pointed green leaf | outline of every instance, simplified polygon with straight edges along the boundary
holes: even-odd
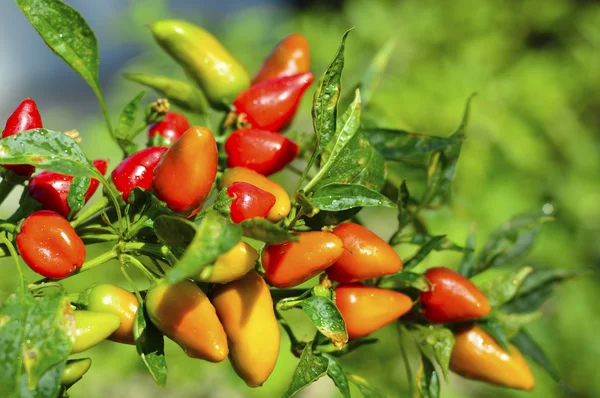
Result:
[[[543,314],[542,312],[520,313],[512,313],[496,312],[495,317],[501,325],[505,335],[507,339],[511,339],[518,334],[523,327],[538,320],[542,318]]]
[[[384,288],[388,288],[403,289],[411,287],[416,289],[420,291],[429,291],[430,287],[429,283],[423,275],[404,270],[402,270],[394,274],[385,276],[382,278],[378,286]]]
[[[464,253],[458,268],[458,273],[466,277],[471,276],[471,270],[475,267],[477,258],[475,251],[475,240],[476,238],[475,233],[475,229],[473,228],[468,237],[465,246],[466,249],[470,249]]]
[[[329,364],[327,374],[334,382],[337,387],[344,398],[351,398],[350,389],[348,379],[340,363],[332,356],[326,353],[323,353],[322,356],[328,360]]]
[[[396,207],[395,203],[390,200],[382,194],[378,192],[361,185],[353,184],[330,184],[317,189],[309,200],[321,210],[338,211],[359,207],[388,207],[392,208]]]
[[[141,91],[125,106],[121,113],[116,133],[116,137],[119,139],[124,139],[126,140],[134,138],[133,135],[129,134],[135,123],[137,116],[140,102],[144,96],[145,92]]]
[[[413,268],[419,264],[431,251],[440,249],[444,243],[446,235],[432,236],[411,258],[404,263],[403,270],[409,270]]]
[[[511,351],[509,346],[508,337],[505,335],[503,326],[498,320],[494,319],[487,319],[477,322],[478,326],[494,338],[495,341],[506,351],[510,354]]]
[[[439,398],[441,389],[440,384],[440,380],[436,370],[433,364],[429,359],[429,358],[422,354],[421,357],[422,364],[422,368],[417,376],[417,385],[421,398]]]
[[[424,354],[428,355],[432,352],[441,368],[445,379],[448,380],[449,364],[452,351],[455,341],[454,336],[451,330],[445,328],[439,327],[415,325],[415,328],[410,330],[411,333],[418,344],[420,349]]]
[[[490,269],[471,278],[471,280],[487,298],[489,303],[493,307],[497,307],[502,305],[511,300],[516,294],[524,280],[534,269],[528,266],[516,269],[512,267],[508,268],[496,268]]]
[[[90,186],[91,180],[89,177],[74,177],[70,186],[68,193],[67,199],[67,203],[70,209],[70,218],[85,205],[85,194]]]
[[[302,308],[318,331],[330,339],[339,350],[348,342],[348,335],[344,320],[339,310],[333,301],[326,297],[320,296],[311,296],[301,302]]]
[[[287,398],[292,397],[305,388],[328,373],[329,362],[326,358],[313,354],[313,342],[308,342],[301,355],[300,360],[293,375],[292,381],[287,391],[283,394],[283,398]]]
[[[166,387],[167,377],[167,366],[164,349],[164,339],[162,334],[150,320],[144,306],[140,301],[133,326],[133,331],[137,352],[156,384],[162,387]]]
[[[244,236],[270,244],[279,244],[288,241],[296,241],[299,239],[292,234],[289,230],[277,224],[275,224],[263,218],[253,218],[242,221],[239,225],[241,226]]]
[[[383,395],[365,379],[355,374],[350,373],[346,373],[349,381],[357,387],[363,396],[363,398],[383,398]]]
[[[155,232],[160,242],[167,246],[172,251],[175,256],[180,257],[182,256],[189,245],[193,240],[196,234],[196,225],[180,217],[165,215],[160,215],[155,220],[153,226]]]

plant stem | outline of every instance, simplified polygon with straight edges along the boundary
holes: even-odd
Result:
[[[112,249],[97,257],[89,261],[85,262],[82,266],[77,272],[77,274],[87,271],[103,264],[118,257],[118,246],[114,246]]]
[[[136,258],[130,255],[126,254],[121,254],[119,258],[123,262],[134,265],[152,282],[161,276],[157,275],[147,267],[140,261]]]
[[[16,184],[12,183],[5,178],[0,181],[0,203],[1,205],[4,201],[12,191],[15,188]]]
[[[92,205],[83,210],[75,219],[71,221],[71,225],[75,228],[82,223],[96,214],[107,206],[109,202],[109,198],[103,195],[99,200]]]
[[[406,373],[409,390],[409,395],[411,398],[415,397],[416,389],[414,384],[414,380],[408,355],[402,338],[405,330],[401,323],[397,322],[398,339]]]
[[[14,224],[7,222],[2,222],[4,223],[0,223],[0,231],[5,231],[14,234],[16,230],[16,226]]]
[[[278,301],[286,298],[297,297],[298,297],[306,293],[307,291],[310,292],[310,289],[306,290],[308,289],[294,288],[296,289],[270,289],[270,292],[272,297],[274,301]]]
[[[17,253],[11,241],[7,238],[5,233],[1,233],[3,234],[0,234],[0,242],[4,243],[6,246],[15,263],[16,269],[17,267],[17,272],[19,276],[19,280],[21,281],[20,285],[23,286],[24,284],[24,278]]]

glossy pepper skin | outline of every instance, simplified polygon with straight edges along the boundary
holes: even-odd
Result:
[[[187,130],[181,138],[177,141],[163,155],[154,170],[151,184],[151,188],[157,198],[165,202],[170,209],[178,213],[188,213],[200,208],[209,194],[217,172],[218,156],[216,143],[212,132],[206,128],[194,126]]]
[[[46,210],[40,210],[30,215],[24,220],[16,237],[17,247],[25,263],[35,272],[45,277],[55,279],[64,278],[70,275],[80,268],[85,261],[86,251],[84,243],[67,220],[57,213]]]
[[[407,295],[391,290],[368,286],[357,283],[350,283],[348,284],[340,284],[335,289],[335,301],[346,323],[348,334],[350,339],[360,338],[366,336],[387,325],[408,312],[412,306],[412,301]]]
[[[64,369],[60,379],[60,384],[64,386],[69,386],[75,383],[81,379],[86,372],[90,369],[92,362],[91,358],[81,358],[67,361]]]
[[[272,131],[278,131],[287,126],[293,117],[304,93],[314,80],[313,74],[308,72],[266,81],[253,86],[242,92],[234,99],[234,106],[238,114],[244,114],[248,123],[254,128]]]
[[[8,137],[23,131],[39,128],[43,128],[42,120],[36,104],[30,97],[22,101],[9,117],[2,132],[2,138]],[[30,177],[35,170],[35,167],[30,165],[4,165],[6,169],[11,170],[17,175],[25,177]]]
[[[72,347],[71,354],[79,353],[88,349],[98,344],[108,338],[119,327],[121,320],[117,315],[105,312],[96,312],[84,310],[76,310],[74,314],[76,330]]]
[[[220,187],[222,188],[231,186],[234,182],[245,182],[255,186],[274,195],[276,200],[274,205],[269,211],[266,218],[272,222],[276,222],[281,220],[289,214],[291,207],[290,197],[287,193],[279,184],[256,172],[247,168],[241,167],[236,167],[225,170],[220,181]]]
[[[431,287],[429,292],[421,292],[420,296],[423,309],[423,316],[432,323],[457,322],[483,317],[489,313],[491,308],[486,297],[476,286],[463,276],[445,267],[436,267],[426,271],[424,275]]]
[[[368,279],[375,278],[396,273],[402,269],[402,262],[399,256],[389,244],[368,229],[356,223],[347,222],[340,225],[334,229],[333,233],[340,238],[343,242],[345,250],[340,259],[331,267],[327,269],[327,274],[331,280],[345,283],[362,281]]]
[[[111,175],[113,183],[119,192],[121,192],[124,200],[127,201],[129,194],[136,186],[146,190],[150,189],[153,173],[161,158],[168,148],[161,146],[155,146],[144,149],[126,158],[112,171]]]
[[[58,173],[47,171],[43,171],[31,179],[28,188],[30,196],[43,205],[43,209],[53,211],[68,219],[71,210],[68,204],[68,194],[73,180],[73,176],[69,176]],[[99,186],[99,180],[92,178],[89,186],[84,195],[84,201],[87,203]],[[99,159],[92,162],[101,174],[105,175],[108,165],[107,161]]]
[[[289,288],[300,284],[319,274],[337,261],[341,256],[344,250],[342,241],[332,233],[319,231],[311,231],[309,232],[300,232],[295,235],[300,239],[296,242],[286,242],[276,245],[267,245],[262,251],[262,264],[265,270],[264,277],[269,284],[279,288]]]
[[[145,300],[147,312],[151,320],[162,333],[177,343],[185,352],[188,356],[213,362],[219,362],[224,360],[228,354],[227,336],[218,318],[214,307],[201,289],[193,283],[188,280],[172,285],[161,282],[151,288]]]
[[[310,63],[310,53],[308,40],[299,34],[291,34],[279,42],[268,57],[265,60],[260,70],[252,81],[252,86],[265,81],[309,71]]]
[[[191,127],[189,122],[185,116],[179,113],[173,112],[168,112],[162,121],[155,123],[149,128],[148,135],[150,142],[155,140],[162,146],[171,146],[176,141]]]
[[[207,277],[198,276],[197,280],[212,283],[227,283],[241,278],[249,272],[254,266],[258,259],[258,253],[252,246],[240,240],[230,251],[218,257],[213,265],[211,275]]]
[[[468,378],[511,388],[528,391],[533,389],[535,385],[535,380],[526,360],[517,348],[509,343],[510,353],[506,352],[492,337],[480,328],[475,325],[462,329],[455,333],[455,344],[452,351],[450,362],[450,369],[461,376]]]
[[[291,140],[278,133],[259,129],[238,129],[229,136],[225,143],[225,150],[228,156],[227,161],[228,167],[246,167],[259,173],[266,176],[273,174],[281,170],[298,156],[299,147]]]
[[[280,335],[279,326],[274,313],[272,298],[268,286],[260,276],[255,271],[251,271],[242,278],[217,288],[211,299],[227,335],[230,349],[229,358],[236,373],[251,387],[259,387],[266,381],[274,369],[278,356],[280,344]]]
[[[119,316],[120,320],[120,326],[109,336],[109,340],[129,344],[135,344],[135,340],[133,334],[133,325],[138,307],[138,301],[136,296],[132,293],[115,285],[107,284],[99,284],[93,286],[82,293],[80,300],[87,304],[85,309],[96,312],[106,312]]]
[[[231,217],[234,223],[240,223],[246,219],[258,217],[265,218],[277,201],[274,195],[251,184],[244,182],[235,182],[227,188],[228,196],[234,198],[230,208]]]
[[[162,20],[151,24],[150,29],[156,41],[173,59],[181,65],[188,75],[195,81],[205,94],[210,103],[215,107],[220,108],[231,103],[237,94],[249,87],[250,77],[245,69],[221,44],[216,38],[202,28],[180,20]]]

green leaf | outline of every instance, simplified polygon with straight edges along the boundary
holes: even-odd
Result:
[[[420,350],[428,356],[431,350],[443,372],[445,380],[448,380],[448,376],[450,359],[455,340],[452,331],[446,328],[427,326],[415,325],[415,328],[410,330],[418,345]]]
[[[430,241],[434,237],[428,234],[424,233],[417,233],[409,237],[397,236],[391,241],[391,245],[406,244],[419,245],[423,245]],[[465,248],[460,246],[445,238],[441,242],[438,246],[432,249],[438,251],[450,251],[465,252],[472,251],[472,249]]]
[[[239,225],[241,226],[244,236],[270,244],[277,244],[289,241],[296,241],[299,239],[285,228],[277,224],[275,224],[263,218],[253,218],[242,221]]]
[[[400,238],[400,233],[404,228],[404,227],[412,222],[413,217],[412,213],[408,210],[408,204],[410,200],[410,193],[407,185],[406,180],[403,180],[398,189],[398,196],[397,203],[398,215],[397,213],[398,226],[396,234],[394,235],[394,239]],[[395,244],[393,240],[391,244]]]
[[[164,348],[164,337],[156,327],[150,320],[144,307],[143,303],[139,303],[138,309],[136,313],[135,321],[133,325],[133,332],[137,351],[141,359],[152,377],[157,384],[162,387],[166,387],[167,377],[167,366]]]
[[[496,312],[495,317],[501,325],[505,335],[509,339],[510,339],[517,335],[523,327],[538,320],[542,318],[543,314],[542,312],[520,313],[511,314],[511,313]]]
[[[417,157],[426,155],[432,152],[450,148],[455,145],[461,145],[465,138],[463,135],[451,136],[447,138],[411,133],[405,131],[381,128],[368,128],[363,130],[364,134],[373,146],[386,160],[401,161],[409,157]]]
[[[476,238],[475,233],[475,229],[473,228],[468,237],[465,246],[465,248],[470,250],[465,251],[458,268],[458,273],[466,277],[471,276],[471,270],[475,267],[477,258],[475,251],[475,240]]]
[[[68,193],[67,199],[67,203],[70,209],[70,218],[85,205],[85,194],[90,186],[91,180],[89,177],[74,177],[71,183]]]
[[[421,355],[422,367],[422,371],[417,377],[417,385],[421,398],[439,398],[440,392],[441,390],[439,377],[432,362],[423,354]]]
[[[384,396],[380,392],[373,387],[368,381],[361,377],[357,375],[350,373],[346,373],[348,380],[358,388],[364,398],[381,398]]]
[[[359,207],[388,207],[392,208],[396,207],[396,204],[380,193],[361,185],[351,184],[330,184],[317,189],[309,200],[321,210],[338,211]]]
[[[128,140],[133,138],[133,136],[129,134],[134,125],[136,120],[140,102],[144,96],[145,92],[141,91],[125,106],[121,113],[119,120],[118,127],[116,133],[116,138],[121,139]]]
[[[432,236],[411,258],[404,263],[403,270],[409,270],[413,268],[419,264],[431,251],[436,250],[440,250],[446,238],[446,235]]]
[[[229,196],[227,192],[227,188],[224,188],[218,193],[217,197],[212,205],[213,209],[215,210],[228,219],[230,217],[231,205],[234,199],[234,198]]]
[[[496,342],[506,351],[510,354],[510,350],[508,338],[504,333],[504,329],[502,323],[495,319],[485,319],[487,320],[482,320],[476,323],[478,326],[493,337]]]
[[[524,280],[534,269],[528,266],[522,268],[516,269],[512,267],[507,269],[494,268],[486,271],[475,276],[471,280],[487,298],[491,307],[497,307],[502,305],[511,300],[516,294]]]
[[[284,398],[292,397],[306,387],[327,374],[329,365],[329,361],[324,357],[315,355],[313,352],[313,342],[309,342],[304,348],[300,358],[300,362],[294,372],[291,384],[288,389],[283,395]]]
[[[77,143],[71,138],[61,133],[44,129],[35,129],[26,131],[4,138],[0,140],[0,164],[30,164],[39,168],[67,175],[82,177],[103,177],[93,164],[86,157]]]
[[[178,258],[182,256],[187,248],[194,239],[196,232],[196,225],[180,217],[167,215],[160,215],[155,219],[153,227],[156,234],[160,242],[167,246]]]
[[[98,72],[99,60],[97,40],[93,32],[83,17],[73,8],[59,0],[16,0],[17,5],[21,8],[22,12],[52,51],[61,58],[87,82],[99,96],[101,91],[98,79]]]
[[[326,297],[320,296],[311,296],[301,302],[302,308],[318,331],[330,339],[339,350],[348,342],[348,335],[344,320],[339,310],[333,301]]]
[[[184,81],[173,79],[168,77],[141,73],[124,74],[126,79],[136,82],[151,88],[167,98],[171,102],[184,109],[202,115],[207,115],[209,112],[209,104],[203,92],[198,88]]]
[[[340,363],[332,356],[326,353],[323,353],[322,356],[327,359],[329,363],[328,367],[327,374],[334,382],[337,387],[344,398],[349,398],[351,397],[349,384],[348,379]]]
[[[415,273],[408,271],[403,270],[399,272],[391,275],[385,276],[382,278],[378,286],[384,288],[390,288],[403,289],[411,287],[416,289],[420,291],[430,291],[430,286],[426,279],[423,275]]]
[[[197,229],[194,237],[188,246],[180,260],[173,268],[166,273],[165,280],[169,283],[173,284],[198,274],[204,266],[213,262],[221,255],[229,251],[241,240],[242,232],[242,228],[238,225],[232,223],[214,211],[206,214],[206,215]]]

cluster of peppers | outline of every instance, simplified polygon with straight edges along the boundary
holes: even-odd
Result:
[[[283,169],[299,154],[298,145],[279,132],[290,123],[302,96],[314,79],[309,67],[309,45],[301,35],[293,34],[279,43],[251,82],[244,68],[206,31],[184,22],[168,20],[152,24],[151,30],[158,43],[185,68],[187,73],[201,87],[212,107],[233,109],[229,123],[238,126],[222,143],[227,156],[227,168],[220,173],[218,144],[210,129],[190,125],[185,115],[168,111],[162,120],[149,127],[148,142],[152,145],[125,158],[111,173],[112,182],[125,202],[134,188],[150,191],[174,213],[190,219],[201,210],[215,183],[231,197],[229,212],[234,223],[258,217],[277,223],[287,217],[291,208],[291,199],[281,186],[267,177]],[[279,354],[280,331],[269,286],[282,289],[294,287],[322,274],[321,283],[333,288],[333,298],[345,322],[349,338],[357,339],[368,335],[409,313],[415,304],[409,296],[395,290],[376,287],[363,282],[402,271],[402,260],[390,245],[365,227],[350,221],[319,231],[294,232],[296,240],[262,247],[261,253],[243,240],[215,260],[210,272],[173,285],[157,279],[144,295],[145,308],[151,321],[163,334],[179,344],[190,357],[216,362],[229,358],[237,374],[251,387],[262,386],[273,370]],[[491,308],[484,294],[466,278],[447,268],[428,269],[424,276],[431,287],[420,294],[421,316],[431,323],[462,323],[457,329],[449,368],[462,376],[516,389],[531,390],[535,380],[524,358],[513,345],[508,353],[488,334],[470,322],[488,314]],[[29,180],[26,190],[44,208],[27,216],[16,233],[16,245],[25,263],[35,272],[49,279],[65,278],[77,272],[85,261],[85,244],[69,221],[73,216],[67,198],[74,177],[46,171],[33,176],[34,168],[28,165],[4,166],[14,174]],[[135,344],[133,325],[139,303],[135,294],[114,285],[98,283],[73,298],[76,332],[72,353],[82,352],[106,339],[126,344]],[[21,103],[7,121],[2,137],[43,126],[35,102],[28,98]],[[90,368],[90,359],[69,360],[61,382],[70,386]],[[98,188],[99,182],[92,180],[84,196],[86,202]],[[104,159],[93,163],[103,175],[108,165]],[[212,286],[208,294],[195,282]],[[254,271],[259,258],[263,272]]]

